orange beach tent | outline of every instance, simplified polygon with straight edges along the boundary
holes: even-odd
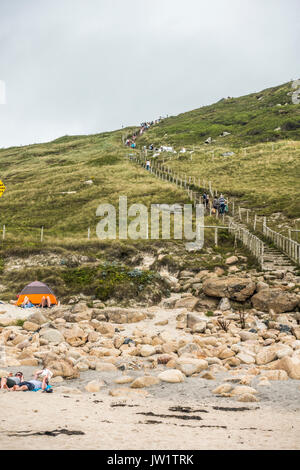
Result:
[[[35,281],[27,285],[20,293],[18,298],[17,305],[21,305],[25,298],[26,295],[30,301],[34,304],[40,304],[43,296],[45,297],[49,296],[51,304],[58,304],[56,297],[51,289],[45,284],[39,281]]]

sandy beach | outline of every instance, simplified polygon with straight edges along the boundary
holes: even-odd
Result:
[[[273,382],[270,387],[258,387],[260,401],[256,403],[241,403],[230,398],[213,396],[211,390],[224,381],[224,374],[218,374],[217,381],[208,381],[194,376],[179,384],[165,384],[158,387],[149,387],[149,396],[127,398],[109,396],[109,391],[119,387],[114,381],[119,374],[89,371],[81,374],[80,379],[65,382],[61,385],[54,386],[54,393],[50,394],[38,392],[1,392],[0,449],[7,449],[151,449],[159,450],[222,449],[300,449],[300,381],[290,380],[283,382]],[[104,380],[104,385],[98,393],[89,393],[84,390],[85,383],[94,378]],[[26,373],[30,373],[33,368],[27,368]],[[137,376],[141,373],[132,373]]]

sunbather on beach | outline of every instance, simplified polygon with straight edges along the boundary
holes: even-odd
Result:
[[[13,386],[10,390],[13,391],[31,391],[46,390],[50,387],[48,382],[48,378],[44,376],[43,381],[32,379],[34,380],[20,382],[18,385]]]
[[[45,297],[46,296],[43,296],[41,302],[38,306],[38,307],[43,308],[48,308],[46,307],[50,308],[51,306],[51,301],[49,296]]]
[[[24,299],[24,300],[21,305],[22,308],[30,308],[34,307],[34,303],[33,305],[32,303],[26,295]]]
[[[17,372],[13,377],[13,374],[11,373],[6,377],[2,377],[1,380],[1,389],[5,389],[7,390],[11,388],[13,388],[13,386],[20,384],[23,380],[24,382],[24,377],[22,372]]]

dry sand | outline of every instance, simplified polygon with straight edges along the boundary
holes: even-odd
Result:
[[[241,403],[232,398],[215,397],[211,392],[226,376],[220,373],[215,381],[208,381],[198,377],[189,378],[182,384],[162,384],[149,388],[150,396],[143,398],[114,398],[108,395],[109,390],[115,387],[114,380],[121,373],[113,374],[90,371],[82,374],[79,380],[63,382],[70,390],[62,393],[56,385],[52,394],[37,392],[0,392],[1,413],[0,424],[0,449],[114,449],[119,450],[130,449],[180,450],[203,449],[300,449],[300,382],[291,380],[283,382],[273,382],[270,387],[258,387],[254,380],[253,385],[257,387],[260,401],[256,403]],[[83,386],[90,380],[96,378],[104,380],[105,386],[97,393],[86,393]],[[78,435],[59,434],[54,436],[33,434],[63,429],[85,433]],[[82,391],[80,394],[72,392],[73,387]],[[130,375],[142,375],[139,373],[130,371]],[[32,371],[27,367],[26,376]]]

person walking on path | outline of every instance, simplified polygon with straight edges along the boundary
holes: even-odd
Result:
[[[226,201],[222,194],[221,194],[218,203],[219,201],[219,212],[220,214],[224,214],[225,210]]]

